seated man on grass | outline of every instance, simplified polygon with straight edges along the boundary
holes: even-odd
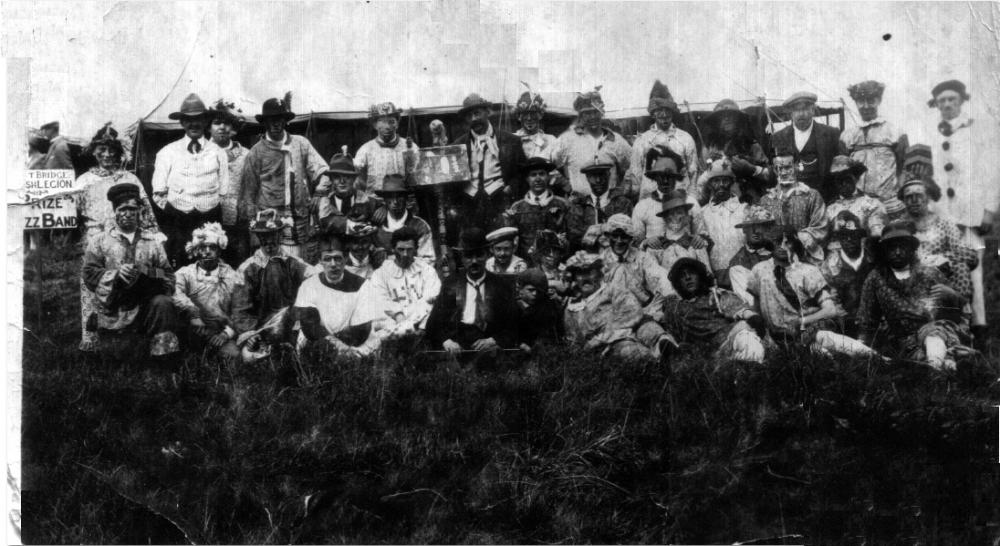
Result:
[[[385,335],[422,334],[433,304],[441,291],[441,282],[435,269],[424,261],[417,258],[420,233],[405,225],[391,234],[392,255],[373,274],[363,287],[359,305],[373,308],[370,315],[379,317],[376,327],[387,329]]]
[[[561,342],[564,336],[561,307],[549,297],[549,284],[545,274],[541,269],[533,268],[522,272],[517,275],[517,301],[520,312],[518,320],[518,334],[520,347],[529,354],[537,344],[544,343],[551,344]]]

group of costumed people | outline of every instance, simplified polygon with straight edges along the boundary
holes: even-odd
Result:
[[[777,347],[800,346],[824,354],[905,359],[947,368],[983,340],[986,323],[982,274],[984,239],[995,225],[999,187],[976,161],[972,121],[961,109],[970,96],[962,83],[951,79],[932,88],[930,106],[941,111],[937,142],[914,145],[878,112],[885,86],[871,80],[848,87],[862,121],[845,132],[815,121],[817,95],[799,91],[783,102],[792,123],[771,135],[769,150],[756,141],[749,118],[733,100],[722,100],[704,121],[701,147],[673,122],[681,114],[666,85],[655,82],[647,108],[653,125],[630,142],[608,124],[600,88],[576,96],[576,122],[558,137],[544,133],[545,101],[529,89],[516,103],[517,133],[507,133],[490,122],[494,104],[473,93],[458,110],[466,129],[450,144],[466,146],[471,180],[446,190],[441,237],[427,195],[416,192],[412,178],[414,141],[398,133],[401,111],[391,103],[372,105],[369,116],[376,136],[350,156],[346,146],[326,162],[305,137],[288,133],[291,97],[268,99],[257,116],[265,132],[249,150],[234,139],[243,128],[243,114],[222,99],[210,109],[192,93],[170,117],[180,121],[186,135],[157,152],[150,194],[122,166],[122,146],[110,125],[101,129],[88,147],[99,165],[81,177],[79,209],[85,232],[81,292],[82,351],[101,351],[103,341],[129,333],[147,341],[151,356],[167,356],[183,348],[214,353],[229,361],[254,361],[283,346],[299,352],[332,349],[337,358],[422,349],[452,354],[533,353],[539,345],[569,343],[603,355],[666,360],[682,345],[703,346],[719,358],[760,362]],[[434,146],[449,143],[446,126],[436,119],[430,126]]]

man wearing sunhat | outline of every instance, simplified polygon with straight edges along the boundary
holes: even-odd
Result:
[[[57,120],[45,124],[40,127],[40,131],[48,140],[48,147],[43,164],[41,168],[50,170],[55,169],[62,169],[73,170],[74,168],[68,140],[59,134],[60,130],[60,124]]]
[[[565,198],[554,195],[550,188],[551,173],[555,168],[555,164],[540,156],[530,157],[522,167],[521,172],[526,181],[528,189],[523,198],[514,203],[504,214],[506,224],[518,230],[518,240],[517,255],[523,258],[529,258],[538,232],[542,230],[550,230],[565,237],[567,226],[569,203]]]
[[[520,167],[526,160],[520,138],[493,126],[489,119],[493,103],[474,93],[464,99],[458,114],[467,123],[469,130],[455,139],[454,145],[464,145],[467,150],[472,179],[459,192],[456,199],[460,216],[457,228],[452,230],[451,237],[457,236],[458,231],[471,227],[490,230],[500,227],[502,221],[501,214],[509,205],[514,197],[521,195],[524,187],[520,179]]]
[[[255,235],[260,243],[259,248],[237,268],[237,272],[245,284],[249,302],[248,313],[256,319],[255,328],[259,328],[279,311],[286,308],[294,303],[299,287],[303,281],[313,273],[313,269],[304,261],[296,257],[287,255],[280,244],[281,234],[284,227],[277,212],[271,208],[259,212],[249,226],[249,231]]]
[[[920,264],[916,254],[919,241],[913,234],[911,223],[901,222],[888,225],[877,245],[876,266],[863,284],[857,318],[861,341],[868,344],[877,343],[876,348],[889,355],[924,362],[938,368],[955,368],[955,358],[966,352],[970,339],[961,317],[965,299],[948,286],[947,280],[941,270]],[[875,334],[884,321],[886,327],[884,333]]]
[[[391,101],[370,105],[368,119],[377,134],[375,138],[365,143],[358,149],[353,161],[358,173],[358,179],[361,187],[371,196],[382,187],[382,183],[388,174],[399,174],[405,178],[413,170],[413,159],[407,159],[407,151],[414,153],[419,149],[410,138],[401,138],[398,133],[401,111]]]
[[[718,286],[731,289],[752,307],[756,298],[746,290],[752,269],[756,265],[771,258],[774,244],[770,241],[776,222],[770,211],[758,205],[753,205],[748,210],[742,222],[735,225],[735,228],[742,230],[745,242],[730,261],[727,269],[719,273],[716,279]]]
[[[369,197],[367,192],[356,187],[358,172],[351,157],[344,153],[339,153],[331,157],[326,175],[330,181],[331,189],[329,193],[319,196],[316,212],[317,234],[321,249],[330,248],[332,238],[342,238],[347,235],[373,235],[376,229],[373,218],[375,212],[381,203]]]
[[[673,122],[680,114],[678,107],[667,87],[657,79],[651,90],[647,110],[654,121],[653,125],[636,139],[632,146],[630,167],[626,178],[630,193],[642,199],[654,192],[657,186],[656,182],[644,174],[648,168],[647,155],[652,147],[667,147],[683,159],[683,171],[677,185],[681,189],[688,190],[692,182],[697,179],[699,165],[695,141],[689,133],[678,128]]]
[[[908,145],[908,138],[892,124],[879,115],[878,109],[882,101],[885,84],[872,80],[868,80],[849,86],[847,90],[857,106],[861,119],[859,124],[844,131],[841,135],[841,139],[851,158],[863,164],[867,169],[858,182],[858,188],[864,193],[885,202],[895,197],[898,186],[898,178],[903,166],[904,155]]]
[[[623,184],[630,165],[631,157],[631,147],[623,136],[602,125],[604,115],[605,105],[597,87],[592,91],[578,95],[572,106],[579,116],[572,126],[559,136],[557,149],[553,159],[555,164],[566,171],[573,192],[587,196],[591,194],[586,174],[581,169],[597,164],[610,164],[609,177],[609,188],[615,188]]]
[[[704,235],[698,234],[692,234],[690,230],[691,223],[691,216],[690,212],[694,205],[689,202],[685,192],[677,190],[665,195],[662,204],[662,210],[658,214],[664,223],[664,234],[646,239],[647,253],[653,257],[665,271],[669,271],[676,261],[684,257],[696,259],[704,264],[706,268],[712,267]]]
[[[250,254],[250,246],[249,233],[245,226],[238,223],[238,201],[241,194],[242,172],[249,150],[234,139],[244,124],[242,112],[232,103],[220,98],[210,112],[209,134],[213,143],[223,150],[227,157],[229,166],[228,187],[224,188],[220,199],[222,223],[230,239],[230,243],[225,252],[226,261],[230,263],[239,263]]]
[[[973,287],[972,307],[974,332],[981,337],[985,332],[986,318],[983,280],[984,236],[997,236],[997,215],[999,208],[1000,181],[996,173],[996,142],[990,139],[988,123],[977,123],[962,109],[970,97],[965,84],[956,79],[938,83],[933,89],[929,106],[938,109],[941,119],[931,141],[934,180],[940,185],[943,196],[937,206],[938,210],[958,225],[964,245],[976,251],[980,265],[971,271]]]
[[[711,271],[716,278],[724,276],[731,260],[744,245],[745,239],[743,232],[735,226],[745,218],[749,205],[736,196],[733,189],[736,184],[736,177],[726,161],[714,161],[706,172],[708,202],[698,210],[693,212],[693,233],[703,235],[712,242],[709,251]]]
[[[487,234],[487,241],[490,246],[492,256],[486,262],[487,271],[500,275],[514,275],[529,268],[524,259],[514,254],[517,247],[518,231],[517,227],[502,227]]]
[[[881,199],[863,192],[858,186],[859,182],[866,173],[867,169],[865,164],[841,154],[833,159],[830,174],[831,180],[836,184],[837,196],[826,208],[826,214],[828,222],[832,222],[842,211],[849,211],[860,219],[862,228],[875,237],[880,236],[887,221],[885,207]],[[893,194],[894,199],[898,198]]]
[[[497,275],[486,270],[485,264],[489,255],[489,247],[484,230],[472,227],[461,233],[460,243],[456,250],[461,257],[463,270],[444,281],[440,296],[435,302],[427,324],[427,337],[433,349],[441,349],[456,355],[462,351],[491,352],[500,349],[509,349],[518,347],[517,319],[519,311],[516,303],[514,277]]]
[[[567,231],[571,251],[578,250],[585,233],[593,226],[604,223],[611,216],[617,214],[631,215],[633,208],[633,202],[625,193],[624,188],[610,188],[610,173],[613,168],[613,164],[597,162],[581,167],[581,172],[585,177],[591,191],[586,194],[573,192],[569,200]]]
[[[207,137],[206,130],[212,114],[198,96],[192,93],[183,101],[179,110],[170,114],[168,118],[179,121],[185,132],[184,136],[160,149],[156,156],[151,185],[154,203],[162,210],[161,228],[167,237],[167,253],[172,262],[179,266],[186,262],[184,246],[192,231],[206,222],[218,222],[222,221],[221,200],[222,196],[229,186],[229,161],[226,153]]]
[[[650,149],[644,160],[647,165],[644,176],[655,182],[656,186],[654,190],[636,204],[631,213],[632,220],[638,240],[642,241],[649,238],[655,238],[661,236],[665,233],[665,226],[662,217],[658,215],[662,210],[662,204],[669,194],[673,193],[685,178],[686,167],[683,158],[667,146],[661,146],[657,145]],[[697,201],[691,195],[688,201],[697,209]]]
[[[296,116],[290,109],[290,92],[284,99],[270,98],[262,104],[262,113],[254,117],[265,127],[265,134],[252,148],[247,158],[243,174],[242,197],[240,201],[240,217],[248,222],[261,210],[272,208],[278,212],[285,227],[281,243],[287,253],[311,261],[316,259],[304,247],[311,239],[309,223],[311,202],[314,195],[322,195],[330,188],[321,180],[328,169],[328,165],[305,137],[286,132],[286,124]]]
[[[846,149],[840,138],[840,130],[814,121],[817,97],[813,92],[795,92],[782,104],[789,112],[791,124],[772,135],[772,144],[774,152],[783,151],[790,153],[796,166],[797,178],[811,188],[818,190],[825,201],[831,201],[837,192],[828,181],[829,170],[834,156],[846,154]]]
[[[171,299],[174,289],[174,274],[163,247],[155,235],[138,226],[141,198],[138,186],[130,183],[122,183],[111,187],[106,193],[115,213],[115,223],[89,240],[83,259],[81,275],[86,289],[92,291],[100,306],[96,312],[88,318],[88,330],[135,334],[149,341],[149,354],[153,356],[167,355],[179,351],[179,343],[176,336],[177,318]],[[102,334],[100,340],[105,341],[109,338]]]
[[[404,227],[408,227],[418,234],[417,258],[431,266],[435,264],[435,254],[431,229],[428,223],[407,209],[407,200],[412,191],[406,187],[402,174],[390,174],[385,177],[380,189],[375,192],[384,201],[387,211],[385,220],[378,225],[374,237],[375,245],[391,254],[392,250],[392,233]]]

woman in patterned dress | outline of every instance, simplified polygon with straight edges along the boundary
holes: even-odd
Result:
[[[115,214],[110,202],[106,198],[108,190],[113,186],[120,183],[132,183],[138,187],[141,197],[141,205],[139,223],[140,228],[160,234],[149,199],[138,178],[123,169],[124,148],[121,142],[117,139],[118,133],[109,123],[100,129],[91,141],[87,151],[97,160],[98,165],[92,168],[77,179],[74,192],[80,224],[83,228],[81,238],[81,244],[84,249],[92,238],[115,224]],[[98,303],[92,291],[85,287],[81,279],[81,342],[79,346],[81,351],[96,351],[98,341],[96,328],[88,329],[88,323],[91,316],[96,316]]]

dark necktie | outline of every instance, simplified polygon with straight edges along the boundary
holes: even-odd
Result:
[[[484,173],[485,157],[487,146],[485,140],[480,142],[481,150],[479,165],[479,169],[478,192],[485,192],[485,171]]]
[[[347,215],[351,208],[350,199],[345,197],[345,198],[341,199],[340,210],[342,214]]]
[[[471,283],[476,291],[475,304],[475,321],[474,323],[477,328],[485,332],[487,324],[486,321],[486,313],[482,291],[482,286],[483,282]]]
[[[196,154],[200,152],[202,148],[201,144],[198,140],[192,139],[189,143],[187,148],[190,154]]]

